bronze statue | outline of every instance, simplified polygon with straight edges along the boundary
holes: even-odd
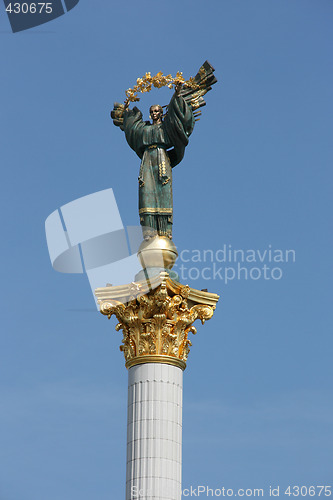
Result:
[[[163,116],[163,108],[159,105],[150,106],[150,116],[153,123],[143,121],[141,112],[136,106],[132,109],[128,109],[129,99],[124,104],[115,103],[111,116],[115,124],[124,130],[126,139],[130,147],[134,150],[141,160],[139,175],[139,213],[144,239],[147,240],[157,235],[172,238],[173,209],[172,192],[172,169],[183,159],[185,150],[194,127],[196,110],[206,104],[202,96],[211,89],[211,85],[217,81],[214,75],[214,68],[206,61],[203,65],[194,79],[190,79],[189,84],[178,81],[174,82],[175,91]]]

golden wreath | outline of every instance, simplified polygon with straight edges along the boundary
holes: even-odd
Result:
[[[151,76],[151,72],[147,72],[142,78],[137,78],[137,84],[132,88],[130,88],[125,91],[126,97],[126,103],[139,101],[140,99],[137,94],[139,93],[151,92],[152,87],[159,88],[166,86],[170,88],[175,87],[179,85],[183,85],[189,87],[193,89],[198,89],[199,85],[195,81],[194,77],[190,77],[186,82],[182,75],[182,72],[177,72],[176,77],[172,77],[171,74],[164,76],[162,72],[158,72],[155,76]]]

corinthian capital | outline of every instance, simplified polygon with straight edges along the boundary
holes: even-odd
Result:
[[[202,323],[211,318],[215,309],[219,296],[212,293],[196,290],[178,283],[170,279],[167,273],[162,272],[159,276],[149,281],[139,282],[121,286],[99,288],[95,291],[100,307],[100,311],[110,319],[114,314],[119,322],[116,327],[116,331],[123,330],[123,340],[120,349],[124,353],[127,369],[136,364],[151,362],[166,363],[175,365],[185,369],[191,343],[188,337],[189,333],[196,334],[196,329],[192,324],[199,318]]]

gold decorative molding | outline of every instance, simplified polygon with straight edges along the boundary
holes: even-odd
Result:
[[[143,356],[133,358],[129,360],[125,363],[125,367],[129,369],[130,368],[135,365],[147,363],[156,363],[169,364],[173,366],[177,366],[183,370],[185,370],[186,366],[186,362],[176,357],[159,355],[141,355]]]
[[[151,362],[165,363],[178,366],[184,370],[192,342],[188,338],[189,333],[196,334],[196,329],[193,325],[195,320],[200,319],[202,324],[212,317],[219,296],[208,292],[203,292],[180,284],[170,279],[167,273],[162,272],[153,279],[122,286],[112,287],[112,286],[96,289],[95,293],[98,298],[101,313],[110,319],[112,315],[116,316],[119,322],[116,326],[116,331],[123,330],[123,340],[120,349],[124,353],[127,369],[136,364]]]

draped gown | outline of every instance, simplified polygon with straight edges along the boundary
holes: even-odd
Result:
[[[141,112],[137,107],[124,111],[123,129],[129,146],[134,150],[141,160],[139,175],[139,215],[144,237],[148,238],[157,235],[172,238],[173,209],[172,186],[172,168],[182,160],[187,145],[194,126],[194,120],[192,108],[181,96],[174,94],[170,101],[166,115],[161,124],[153,124],[143,121]]]

